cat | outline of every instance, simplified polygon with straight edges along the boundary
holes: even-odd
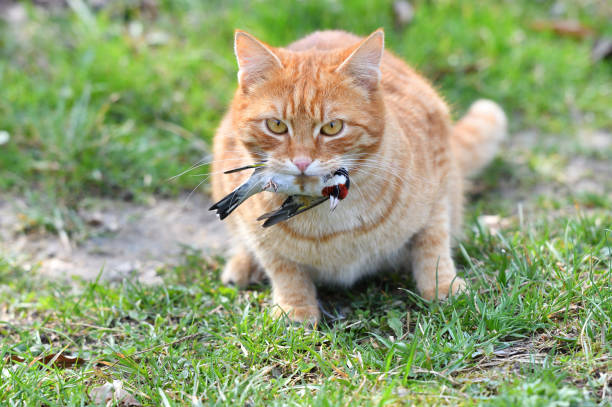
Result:
[[[457,277],[451,254],[453,242],[461,233],[464,183],[467,177],[485,166],[493,157],[506,132],[507,120],[503,110],[491,100],[480,100],[474,103],[464,117],[453,124],[446,104],[429,83],[400,59],[384,48],[384,32],[380,28],[365,39],[343,31],[317,31],[284,48],[275,48],[240,30],[235,33],[235,52],[238,63],[238,86],[231,104],[214,137],[214,161],[212,167],[212,190],[215,201],[221,199],[248,178],[248,173],[222,174],[225,170],[264,160],[270,171],[294,175],[304,182],[343,167],[350,173],[351,191],[332,213],[324,204],[271,228],[262,228],[257,216],[281,205],[286,196],[266,191],[255,195],[238,208],[226,221],[233,237],[233,252],[222,273],[222,283],[244,287],[266,276],[270,279],[275,315],[286,315],[293,321],[317,322],[320,318],[315,284],[350,285],[363,276],[391,267],[412,271],[420,295],[429,300],[444,298],[463,289],[466,283]]]

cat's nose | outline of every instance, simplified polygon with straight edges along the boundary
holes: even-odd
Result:
[[[312,160],[308,157],[295,157],[292,161],[297,168],[304,174],[307,168],[312,162]]]

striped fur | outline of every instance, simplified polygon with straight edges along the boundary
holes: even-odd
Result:
[[[329,173],[340,167],[349,169],[352,190],[333,213],[324,204],[271,228],[263,229],[256,220],[259,215],[279,206],[286,197],[266,192],[257,194],[235,211],[226,221],[235,239],[235,253],[224,270],[222,280],[244,286],[264,271],[272,283],[274,308],[297,321],[316,321],[319,317],[314,283],[350,285],[362,276],[387,268],[412,269],[419,292],[427,299],[442,298],[464,286],[456,276],[451,254],[452,238],[460,233],[464,178],[485,165],[492,157],[505,131],[506,121],[503,111],[491,101],[476,102],[466,116],[453,126],[447,106],[426,80],[388,51],[383,51],[383,34],[380,30],[365,39],[340,31],[316,32],[284,48],[273,48],[238,30],[235,45],[239,68],[239,87],[214,139],[213,196],[218,200],[236,188],[249,173],[222,174],[224,170],[266,159],[271,171],[289,172],[293,157],[306,157],[315,161],[307,168],[311,175]],[[326,137],[318,132],[322,125],[334,119],[343,119],[345,128],[336,137]],[[289,134],[275,135],[266,130],[264,122],[269,118],[278,118],[289,126]]]

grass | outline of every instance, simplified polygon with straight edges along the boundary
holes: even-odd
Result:
[[[26,271],[5,262],[1,267],[4,323],[0,327],[4,340],[0,350],[0,361],[11,355],[22,356],[23,362],[1,362],[0,402],[9,406],[23,399],[30,405],[75,405],[87,400],[87,393],[105,381],[118,380],[146,405],[163,405],[164,397],[174,405],[196,404],[247,405],[394,405],[404,403],[514,405],[599,405],[611,401],[603,394],[612,366],[612,239],[609,230],[600,226],[612,222],[611,216],[583,217],[550,225],[544,222],[527,229],[513,228],[496,237],[479,228],[471,232],[458,256],[471,283],[469,292],[442,304],[428,304],[403,286],[412,287],[403,276],[388,276],[361,283],[356,289],[339,292],[323,291],[322,301],[330,316],[315,331],[271,319],[267,305],[268,287],[240,291],[219,285],[217,260],[186,252],[184,265],[160,271],[166,283],[158,286],[145,286],[127,281],[114,285],[100,282],[82,283],[77,291],[70,285],[23,277]],[[63,350],[86,361],[82,366],[65,369],[36,362],[35,357],[55,355]]]
[[[389,1],[355,1],[343,8],[339,2],[318,0],[306,3],[287,2],[280,5],[262,2],[247,5],[242,2],[165,2],[157,19],[151,20],[130,2],[93,13],[74,6],[74,12],[50,12],[27,6],[28,20],[15,27],[3,22],[0,31],[0,128],[12,137],[0,150],[0,188],[31,192],[33,183],[51,206],[72,209],[87,194],[143,199],[149,194],[171,194],[196,185],[190,177],[180,177],[176,183],[167,180],[205,155],[214,131],[235,87],[236,64],[232,52],[233,29],[240,26],[274,45],[283,45],[315,29],[344,28],[364,35],[383,25],[387,30],[387,45],[433,79],[459,115],[478,97],[494,98],[512,115],[513,130],[534,127],[572,140],[575,125],[590,128],[611,127],[610,64],[590,64],[589,51],[593,38],[581,41],[532,30],[529,22],[547,16],[550,3],[512,2],[478,8],[474,2],[420,2],[414,22],[405,29],[395,29]],[[605,14],[595,6],[579,8],[568,2],[568,16],[575,16],[604,35],[612,33]]]
[[[42,228],[54,234],[60,223],[74,239],[84,227],[79,212],[86,197],[109,197],[139,201],[190,191],[201,179],[186,176],[167,181],[208,153],[208,144],[234,89],[236,69],[231,47],[234,28],[243,28],[274,45],[283,45],[315,29],[342,28],[365,35],[383,25],[386,30],[387,46],[431,77],[459,116],[478,96],[498,100],[510,115],[513,136],[492,166],[477,180],[467,214],[465,238],[455,255],[463,276],[471,283],[469,292],[444,303],[427,303],[414,294],[409,278],[393,274],[362,282],[352,290],[320,292],[328,316],[315,331],[273,320],[269,314],[267,285],[241,291],[219,285],[218,276],[223,260],[186,250],[182,265],[158,270],[165,284],[152,286],[134,282],[52,281],[0,252],[0,405],[89,405],[91,389],[116,379],[144,405],[384,405],[611,405],[612,291],[611,182],[605,174],[612,150],[589,142],[587,134],[612,131],[611,63],[592,63],[588,55],[595,36],[578,40],[532,29],[531,21],[548,18],[554,2],[508,1],[482,6],[477,1],[417,1],[415,20],[405,28],[395,27],[390,1],[230,2],[159,1],[157,11],[140,8],[137,2],[116,2],[94,11],[73,0],[69,9],[48,10],[25,4],[27,18],[18,24],[0,21],[0,129],[10,136],[0,147],[0,189],[5,197],[20,196],[28,202],[27,229]],[[575,18],[601,35],[612,35],[606,2],[565,0],[565,18]],[[499,234],[491,233],[478,216],[498,213],[505,224]],[[45,361],[63,351],[83,361],[71,367]],[[571,177],[579,162],[587,163],[584,179],[598,186],[589,189]]]

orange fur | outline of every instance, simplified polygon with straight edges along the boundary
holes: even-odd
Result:
[[[262,268],[272,282],[274,304],[296,321],[316,321],[319,317],[314,282],[322,282],[349,285],[365,274],[372,273],[388,265],[412,268],[419,292],[427,299],[441,298],[465,286],[456,276],[451,254],[451,239],[460,233],[464,177],[485,165],[492,157],[505,130],[506,120],[503,111],[491,101],[478,101],[466,116],[453,127],[447,107],[428,82],[388,51],[383,51],[383,33],[379,30],[365,39],[340,31],[316,32],[284,48],[273,48],[240,31],[236,33],[235,49],[239,66],[239,85],[229,111],[223,120],[214,139],[213,196],[217,200],[229,193],[248,177],[247,173],[221,174],[225,170],[265,159],[273,171],[285,172],[295,157],[314,159],[319,173],[332,172],[343,165],[349,170],[352,191],[333,213],[322,205],[271,228],[263,229],[255,218],[280,204],[285,197],[267,192],[255,195],[238,208],[226,221],[235,239],[236,253],[224,270],[222,281],[243,285],[253,280],[253,274]],[[323,136],[317,129],[334,119],[342,119],[345,127],[338,136]],[[289,126],[288,134],[276,135],[266,130],[265,119],[278,118]]]

